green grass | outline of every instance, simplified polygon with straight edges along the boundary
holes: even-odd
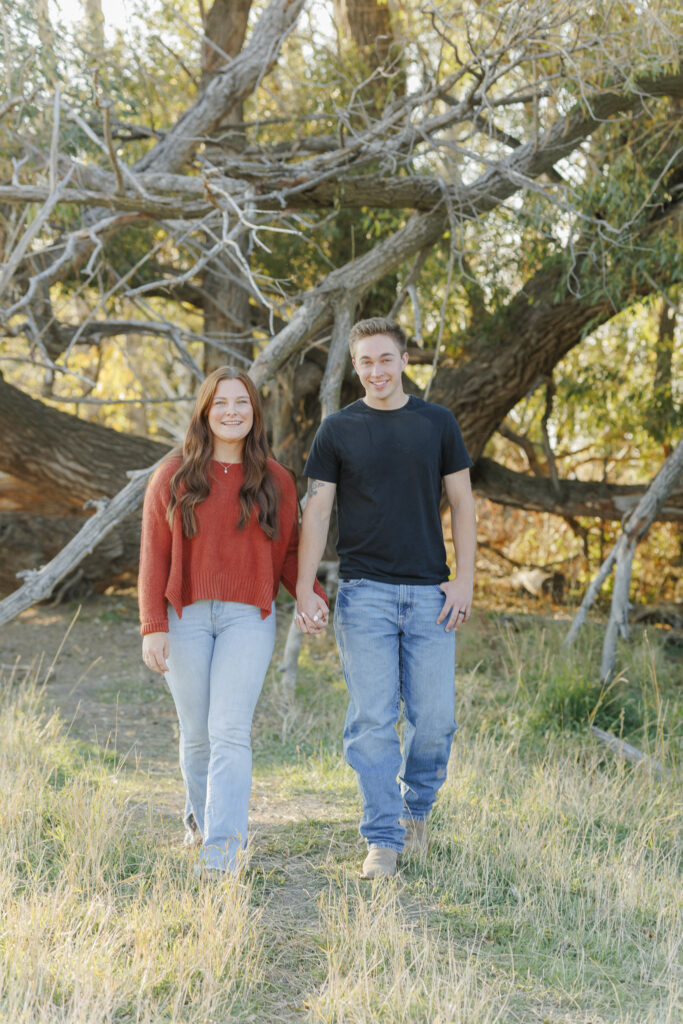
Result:
[[[42,1022],[321,1022],[328,1024],[486,1024],[516,1022],[674,1024],[682,1012],[677,972],[681,935],[679,725],[680,661],[642,636],[620,652],[622,672],[608,692],[595,685],[601,633],[589,627],[578,651],[562,652],[560,630],[551,622],[532,621],[515,632],[482,615],[459,638],[457,688],[460,727],[447,780],[432,816],[430,854],[405,864],[397,880],[369,885],[356,879],[363,852],[357,833],[358,804],[354,779],[339,753],[346,699],[331,638],[305,644],[295,708],[283,708],[276,669],[271,670],[254,726],[255,784],[278,816],[255,832],[249,869],[240,879],[217,885],[197,882],[179,831],[156,810],[149,776],[111,753],[75,743],[28,678],[5,686],[0,709],[1,854],[0,859],[0,1019],[23,1024]],[[625,737],[663,764],[667,775],[619,760],[589,733],[593,721]]]

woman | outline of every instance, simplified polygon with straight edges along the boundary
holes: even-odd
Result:
[[[244,372],[226,366],[213,371],[201,385],[181,454],[170,455],[152,477],[144,502],[139,587],[143,659],[149,668],[165,676],[174,699],[180,726],[180,763],[194,819],[203,838],[199,870],[235,871],[246,842],[251,781],[251,722],[272,654],[275,638],[274,600],[281,582],[295,594],[298,533],[298,502],[292,477],[269,454],[261,402],[254,384]]]

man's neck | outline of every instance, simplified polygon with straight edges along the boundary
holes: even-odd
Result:
[[[394,411],[403,407],[408,403],[410,396],[401,390],[401,391],[391,396],[388,400],[374,399],[370,398],[367,394],[361,400],[369,407],[378,411]]]

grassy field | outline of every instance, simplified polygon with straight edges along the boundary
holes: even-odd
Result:
[[[105,748],[77,740],[46,704],[38,670],[7,673],[2,687],[0,777],[2,789],[0,879],[0,1017],[14,1024],[120,1022],[431,1022],[435,1024],[518,1022],[673,1024],[681,1019],[679,976],[681,929],[679,726],[681,659],[642,636],[620,654],[623,672],[606,693],[596,683],[600,635],[592,626],[571,655],[560,651],[561,632],[551,620],[478,615],[459,638],[457,679],[459,723],[449,775],[432,818],[430,855],[404,865],[397,880],[370,884],[356,878],[364,852],[357,833],[358,803],[353,775],[343,764],[339,745],[346,700],[331,637],[305,644],[295,707],[287,705],[273,668],[255,722],[255,795],[271,812],[252,837],[250,867],[240,878],[217,884],[196,881],[180,829],[158,807],[159,780]],[[590,735],[591,721],[625,737],[663,765],[665,772],[622,762]],[[153,681],[154,700],[169,700]],[[178,789],[177,771],[165,782]]]

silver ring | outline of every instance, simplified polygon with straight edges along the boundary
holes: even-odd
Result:
[[[464,616],[466,614],[466,610],[460,609],[457,613]]]

